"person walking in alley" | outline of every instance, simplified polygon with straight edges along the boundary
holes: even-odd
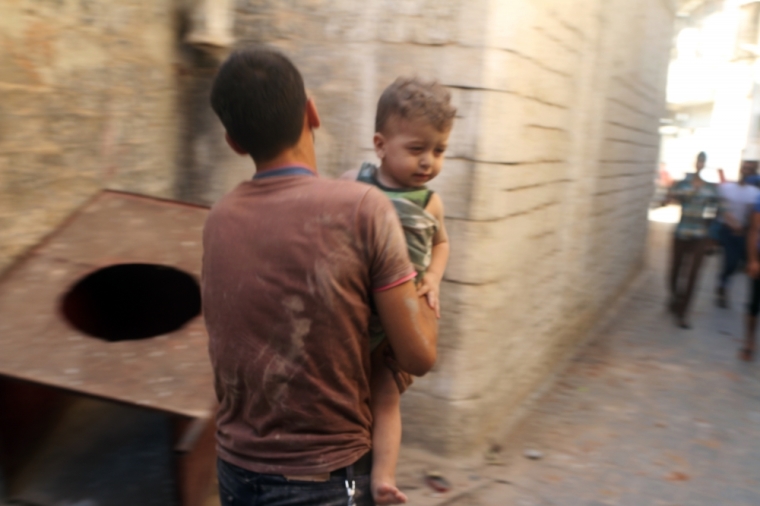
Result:
[[[717,186],[702,179],[701,174],[707,158],[705,152],[699,152],[696,161],[696,173],[687,175],[683,180],[673,185],[668,195],[668,200],[679,203],[682,209],[681,218],[674,232],[671,266],[668,280],[670,292],[669,308],[674,315],[678,326],[685,329],[690,328],[687,318],[688,310],[697,281],[703,258],[709,242],[709,228],[712,221],[717,215],[720,199]]]
[[[757,319],[760,312],[760,245],[758,244],[760,240],[760,198],[757,199],[753,210],[747,235],[747,269],[750,280],[750,298],[747,308],[747,312],[745,324],[745,340],[742,347],[739,352],[739,358],[746,361],[750,361],[754,360],[756,345],[756,339]]]
[[[727,308],[727,291],[730,279],[740,263],[746,263],[747,253],[746,234],[754,205],[760,195],[760,189],[748,183],[757,172],[757,161],[744,160],[741,164],[740,171],[740,177],[738,182],[726,182],[718,186],[721,199],[719,215],[718,239],[723,251],[723,265],[719,275],[716,297],[717,306]]]
[[[220,68],[211,92],[211,104],[225,127],[228,144],[236,153],[252,156],[256,170],[253,180],[244,182],[216,203],[209,214],[203,233],[202,299],[218,401],[217,422],[218,484],[222,504],[361,506],[374,504],[370,488],[372,429],[370,340],[368,326],[372,300],[400,369],[418,376],[429,371],[436,359],[437,320],[425,297],[417,294],[415,269],[410,261],[401,225],[390,200],[377,188],[352,181],[325,180],[317,176],[313,131],[321,124],[314,102],[307,98],[301,74],[285,56],[267,49],[242,49],[232,54]]]

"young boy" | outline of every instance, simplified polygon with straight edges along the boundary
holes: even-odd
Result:
[[[424,186],[439,174],[456,110],[450,103],[450,94],[438,82],[427,83],[418,79],[399,78],[384,91],[378,102],[374,139],[375,151],[381,162],[379,167],[366,163],[359,169],[344,174],[343,178],[364,182],[378,187],[392,200],[403,226],[410,258],[417,272],[418,294],[426,296],[428,303],[440,318],[439,288],[449,255],[448,239],[444,224],[443,204],[439,196]],[[395,486],[395,470],[401,438],[400,395],[411,382],[410,376],[399,369],[387,344],[383,330],[376,320],[370,324],[370,331],[373,367],[371,384],[373,420],[373,463],[371,479],[374,499],[377,504],[396,504],[406,502],[406,496]]]

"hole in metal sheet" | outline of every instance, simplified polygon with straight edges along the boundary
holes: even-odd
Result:
[[[172,267],[152,264],[118,264],[101,269],[79,280],[63,298],[61,307],[64,317],[75,327],[86,334],[109,341],[139,340],[175,331],[201,312],[201,300],[199,284],[190,274]]]

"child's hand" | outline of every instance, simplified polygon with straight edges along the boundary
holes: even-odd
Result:
[[[440,288],[440,280],[435,276],[426,274],[418,287],[417,292],[418,296],[425,296],[430,307],[430,308],[434,310],[437,318],[440,318],[440,302],[439,298]]]

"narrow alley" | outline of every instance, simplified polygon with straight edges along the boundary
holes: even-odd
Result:
[[[731,309],[720,309],[714,306],[713,293],[717,255],[710,258],[701,280],[691,331],[677,328],[664,308],[666,296],[664,284],[672,225],[651,222],[647,266],[608,327],[578,353],[543,398],[539,400],[501,448],[494,463],[477,472],[482,485],[472,487],[472,492],[447,499],[441,496],[439,504],[474,505],[561,506],[643,505],[735,506],[760,504],[760,468],[756,465],[760,449],[760,366],[737,361],[746,284],[743,274],[734,280]]]

